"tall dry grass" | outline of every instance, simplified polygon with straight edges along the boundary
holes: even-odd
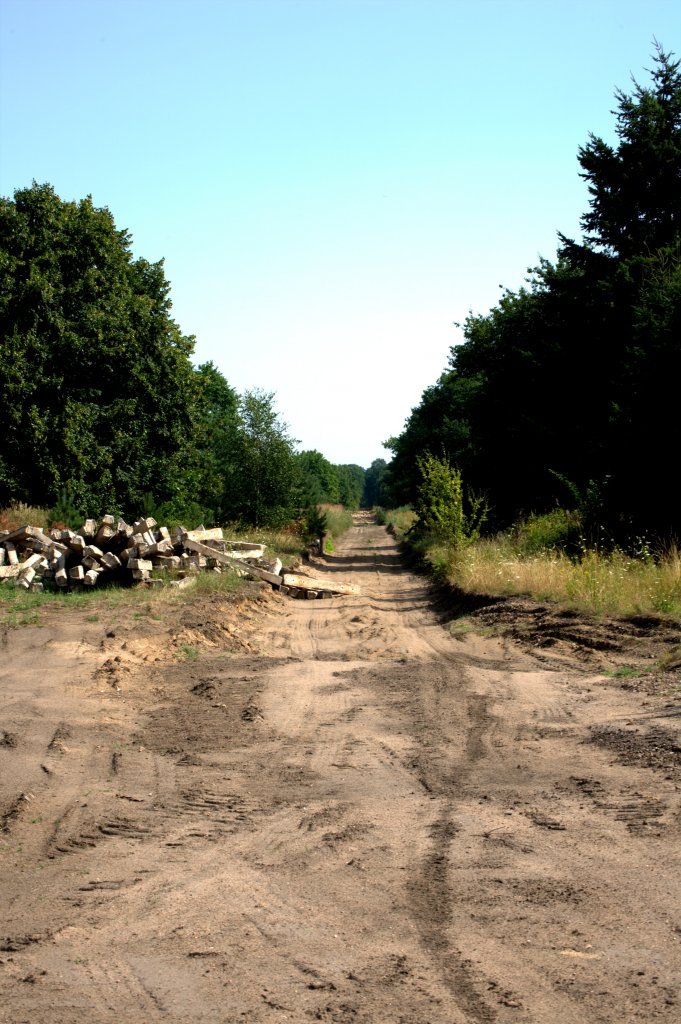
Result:
[[[560,549],[563,543],[575,544],[580,527],[574,514],[559,509],[547,516],[529,518],[507,534],[480,540],[457,550],[427,538],[412,540],[407,533],[415,518],[412,509],[406,507],[393,510],[382,510],[383,521],[391,527],[397,538],[410,546],[437,578],[470,593],[507,596],[522,595],[541,601],[552,601],[564,607],[596,615],[624,616],[658,614],[681,617],[681,552],[673,547],[654,558],[647,544],[640,544],[641,554],[637,558],[620,550],[609,552],[582,550],[579,556],[570,556]]]
[[[342,506],[319,506],[325,511],[327,524],[327,531],[333,538],[338,539],[352,527],[353,523],[353,517],[351,512]]]
[[[22,503],[15,503],[0,510],[0,531],[12,531],[26,525],[32,525],[44,530],[48,528],[50,517],[50,511],[42,508],[32,506]]]
[[[677,549],[670,550],[659,558],[633,558],[620,551],[606,553],[587,551],[578,559],[573,559],[558,551],[549,551],[524,557],[515,552],[507,540],[482,540],[457,552],[449,552],[446,575],[451,583],[469,592],[508,595],[526,595],[541,601],[550,600],[567,607],[600,615],[626,616],[652,614],[681,615],[681,555]]]

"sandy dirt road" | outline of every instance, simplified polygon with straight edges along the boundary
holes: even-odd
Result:
[[[518,1024],[677,1021],[681,1013],[681,755],[678,696],[627,690],[585,667],[532,653],[504,640],[451,629],[436,612],[427,582],[405,571],[391,537],[380,527],[367,522],[352,529],[320,571],[362,585],[362,597],[297,602],[267,593],[236,604],[206,599],[168,610],[49,614],[40,626],[5,633],[0,652],[0,1021],[21,1024],[327,1021],[336,1024]]]

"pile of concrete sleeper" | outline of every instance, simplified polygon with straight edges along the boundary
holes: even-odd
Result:
[[[281,560],[269,561],[265,559],[265,545],[225,539],[221,528],[207,529],[201,526],[193,530],[177,527],[171,531],[150,517],[137,520],[131,525],[119,518],[107,514],[101,520],[87,519],[77,531],[55,528],[45,531],[37,527],[26,525],[11,531],[0,531],[0,581],[12,581],[15,586],[34,591],[42,590],[45,585],[70,590],[95,587],[101,581],[133,582],[146,585],[162,585],[165,578],[175,585],[184,585],[202,571],[220,572],[227,569],[268,582],[276,589],[293,597],[317,597],[359,593],[359,587],[334,581],[314,579],[308,576],[283,572]]]

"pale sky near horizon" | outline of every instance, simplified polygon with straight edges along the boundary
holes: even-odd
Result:
[[[89,194],[132,234],[134,255],[165,262],[175,318],[184,333],[196,335],[195,363],[212,360],[239,392],[255,387],[276,393],[276,407],[302,449],[316,448],[334,463],[368,464],[391,455],[381,443],[399,431],[423,392],[442,372],[468,312],[485,313],[500,299],[499,285],[517,289],[539,257],[554,258],[558,231],[577,237],[588,194],[578,174],[577,151],[590,132],[614,139],[615,88],[647,83],[654,41],[681,57],[681,6],[670,0],[216,0],[0,0],[0,195],[9,196],[34,181],[51,183],[63,200],[78,200]]]

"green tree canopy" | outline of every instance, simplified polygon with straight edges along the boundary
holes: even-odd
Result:
[[[240,439],[241,421],[239,413],[239,396],[211,361],[198,366],[194,372],[195,396],[190,444],[191,448],[184,460],[184,471],[176,496],[158,511],[171,521],[220,523],[228,521],[231,513],[230,496],[233,490],[232,481],[237,455],[241,448]]]
[[[333,465],[319,452],[315,450],[309,450],[299,453],[298,458],[305,504],[334,503],[340,502],[338,469]]]
[[[649,529],[666,536],[678,530],[675,477],[669,466],[669,452],[678,446],[680,433],[676,394],[681,371],[681,86],[679,63],[657,46],[649,86],[634,85],[632,94],[617,90],[617,147],[591,135],[578,157],[589,187],[590,205],[582,220],[585,236],[580,243],[561,236],[556,263],[543,260],[530,274],[526,288],[504,292],[499,303],[486,315],[469,315],[464,325],[464,342],[452,349],[449,367],[408,418],[403,433],[387,442],[394,455],[387,475],[393,497],[399,501],[416,499],[418,457],[424,454],[450,459],[477,493],[489,495],[494,525],[503,527],[524,513],[545,511],[566,494],[558,481],[571,480],[575,493],[601,493],[603,520],[612,538]]]
[[[466,375],[451,369],[444,372],[436,383],[425,390],[419,405],[413,409],[401,434],[386,441],[384,445],[392,451],[392,460],[386,468],[385,460],[378,460],[379,465],[374,474],[378,484],[380,500],[371,500],[370,488],[375,486],[374,482],[368,484],[364,505],[386,504],[389,495],[390,503],[398,505],[414,502],[421,480],[417,459],[422,455],[429,454],[437,457],[445,450],[465,472],[472,471],[475,453],[473,446],[471,418],[476,396],[482,387],[482,376],[476,372]]]
[[[294,440],[289,437],[287,425],[281,421],[274,407],[274,394],[257,389],[246,391],[239,401],[239,428],[228,469],[228,493],[225,497],[227,518],[257,526],[278,527],[286,524],[299,510],[301,502],[301,480]]]
[[[336,466],[339,483],[339,501],[348,509],[355,510],[360,507],[364,490],[365,472],[361,466],[354,464],[342,464]]]
[[[387,465],[386,460],[380,458],[373,461],[370,467],[366,470],[364,491],[362,501],[362,506],[366,508],[371,508],[375,506],[384,506],[389,504],[389,498],[386,486],[386,473]]]
[[[600,246],[624,259],[676,244],[681,226],[681,82],[680,63],[657,44],[650,85],[644,87],[634,80],[632,94],[617,89],[616,129],[619,142],[616,148],[591,133],[586,145],[580,147],[578,157],[590,193],[590,208],[582,219],[587,245]]]
[[[17,500],[50,506],[66,488],[82,513],[136,509],[150,491],[170,499],[177,490],[195,394],[191,360],[194,339],[183,335],[170,315],[171,301],[162,263],[133,258],[129,233],[117,229],[110,211],[94,206],[90,197],[78,202],[61,201],[49,184],[34,184],[0,201],[0,504]]]

